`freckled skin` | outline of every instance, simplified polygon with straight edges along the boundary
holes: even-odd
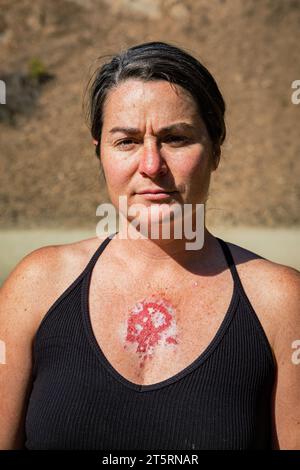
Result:
[[[127,324],[127,330],[124,349],[128,345],[136,345],[136,351],[141,359],[140,367],[143,367],[146,359],[151,359],[156,348],[160,345],[166,346],[178,344],[177,337],[177,327],[175,317],[175,308],[164,296],[158,297],[153,295],[149,298],[145,298],[138,302],[130,309]]]

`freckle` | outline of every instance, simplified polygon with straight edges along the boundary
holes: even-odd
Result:
[[[139,368],[143,369],[141,368],[144,368],[145,364],[146,363],[144,363],[147,356],[145,356],[145,357],[142,361],[141,363],[140,361]]]

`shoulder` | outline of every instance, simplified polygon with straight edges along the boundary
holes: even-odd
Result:
[[[255,277],[256,280],[260,280],[264,286],[268,283],[277,284],[278,286],[283,285],[283,287],[287,288],[289,284],[299,281],[300,272],[296,269],[292,267],[272,261],[264,257],[245,248],[230,242],[226,242],[232,254],[238,270],[242,272],[245,277],[248,273],[249,278]]]
[[[11,315],[17,317],[26,313],[26,317],[31,321],[37,325],[53,303],[82,272],[99,245],[106,237],[95,237],[69,244],[44,246],[34,250],[21,259],[4,282],[0,290],[0,303],[2,312],[10,310]]]
[[[294,334],[296,329],[300,330],[300,272],[295,268],[274,262],[263,257],[240,246],[227,242],[235,262],[238,273],[242,284],[248,298],[263,325],[269,334],[270,342],[274,346],[274,350],[278,352],[281,348],[281,343],[283,328],[287,334],[287,329],[290,329],[290,335]]]
[[[280,300],[281,297],[286,299],[290,296],[292,297],[299,293],[300,272],[296,269],[292,267],[274,262],[259,255],[253,252],[235,244],[227,242],[234,259],[238,272],[242,275],[244,279],[255,282],[257,288],[264,292],[265,297],[269,295],[274,299]]]
[[[80,269],[88,258],[89,254],[91,254],[94,247],[101,242],[97,237],[89,239],[83,240],[73,243],[58,245],[50,245],[41,247],[34,250],[22,258],[14,268],[2,286],[4,290],[9,289],[12,284],[19,283],[20,287],[28,282],[37,282],[40,286],[47,280],[49,280],[49,275],[55,282],[55,277],[60,275],[63,271],[64,276],[69,271],[76,266]]]

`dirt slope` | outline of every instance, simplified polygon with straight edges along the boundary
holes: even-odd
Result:
[[[103,54],[118,52],[120,48],[151,40],[169,41],[185,48],[204,62],[217,79],[227,104],[228,138],[224,146],[222,163],[213,177],[207,213],[208,223],[230,225],[241,224],[271,226],[300,224],[299,205],[300,106],[291,103],[291,82],[300,78],[300,0],[246,0],[150,1],[50,0],[26,0],[20,1],[0,0],[0,79],[4,74],[20,72],[27,73],[28,65],[32,58],[38,58],[55,78],[44,85],[31,113],[17,116],[15,124],[0,123],[0,180],[1,227],[76,226],[94,226],[97,221],[95,214],[96,206],[107,197],[81,107],[84,88],[89,75],[97,64],[95,59]]]

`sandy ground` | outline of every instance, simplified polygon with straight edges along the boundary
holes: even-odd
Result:
[[[233,228],[210,228],[213,234],[226,240],[244,247],[270,260],[293,267],[300,270],[300,252],[299,248],[300,232],[300,228],[260,229],[249,227],[237,227]],[[47,245],[69,243],[91,237],[96,236],[95,231],[75,230],[20,230],[16,231],[10,230],[4,230],[0,231],[0,255],[1,263],[0,282],[1,284],[20,259],[35,249]]]

